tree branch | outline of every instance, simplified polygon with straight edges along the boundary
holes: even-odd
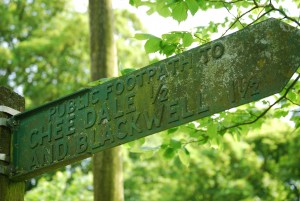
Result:
[[[287,97],[284,98],[290,102],[295,105],[300,106],[300,104],[298,103],[296,103]]]
[[[298,75],[296,79],[292,82],[292,84],[288,87],[283,95],[284,96],[282,96],[272,104],[265,110],[259,115],[254,119],[250,121],[246,122],[244,122],[227,127],[222,128],[224,129],[219,130],[219,132],[223,132],[230,129],[245,125],[248,125],[254,123],[264,116],[271,108],[285,98],[286,98],[287,95],[291,88],[296,84],[300,77],[300,75]]]
[[[237,17],[236,18],[235,20],[229,27],[222,35],[223,37],[235,24],[239,21],[241,21],[239,20],[247,14],[258,8],[259,7],[255,6],[254,7],[247,11],[241,15]]]
[[[230,2],[224,1],[218,0],[220,1],[216,0],[210,0],[207,2],[216,3],[221,3],[225,4],[223,3],[228,4],[233,4],[244,1],[244,0],[228,1]]]
[[[225,4],[224,2],[223,4],[228,13],[232,15],[235,19],[237,19],[240,24],[242,25],[241,21],[239,20],[238,16],[234,16],[230,11]]]
[[[187,146],[188,144],[197,143],[205,143],[208,139],[208,137],[206,137],[200,140],[195,140],[183,143],[182,142],[183,147]]]
[[[287,19],[293,22],[299,26],[300,26],[300,21],[299,23],[300,15],[298,20],[291,17],[286,14],[282,9],[277,8],[276,9],[272,3],[272,0],[269,0],[269,3],[264,5],[260,5],[256,0],[253,0],[254,7],[253,7],[249,10],[245,12],[241,15],[236,17],[234,15],[235,20],[234,21],[229,27],[222,35],[223,37],[238,21],[242,26],[240,19],[254,10],[259,8],[263,8],[270,7],[270,10],[267,11],[261,15],[260,15],[262,11],[260,12],[259,13],[256,20],[255,20],[246,26],[249,26],[253,24],[266,15],[273,11],[276,11],[280,13],[284,18],[285,19]],[[226,10],[232,15],[232,14],[226,6],[225,4],[233,4],[238,2],[240,1],[233,1],[229,2],[223,1],[209,1],[212,2],[221,2],[223,3]]]
[[[275,10],[270,9],[270,10],[264,13],[260,16],[258,16],[256,20],[247,25],[247,26],[251,26],[253,24],[266,15],[271,12]]]
[[[273,7],[275,11],[276,11],[283,15],[285,19],[287,19],[297,24],[297,26],[300,26],[300,24],[297,20],[293,18],[288,16],[284,11],[277,8],[275,8]]]
[[[259,7],[258,2],[257,4],[256,0],[253,0],[254,5],[257,7]]]
[[[297,185],[296,185],[290,181],[287,181],[287,182],[291,187],[292,185],[294,189],[291,189],[295,191],[296,197],[298,201],[300,201],[300,195],[299,191],[297,187]]]

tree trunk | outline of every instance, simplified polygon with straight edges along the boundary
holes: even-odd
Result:
[[[89,0],[90,35],[90,46],[91,68],[91,77],[93,81],[107,77],[117,76],[116,56],[116,52],[113,33],[113,14],[111,0]],[[94,198],[95,201],[120,201],[124,200],[123,195],[123,182],[122,167],[121,148],[120,146],[95,154],[93,158]]]

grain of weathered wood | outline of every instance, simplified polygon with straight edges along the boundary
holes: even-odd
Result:
[[[20,201],[24,200],[25,185],[25,181],[18,182],[12,181],[8,179],[8,176],[1,174],[0,175],[0,200],[3,201]],[[24,98],[14,92],[8,88],[3,86],[0,86],[0,105],[2,105],[10,107],[19,111],[24,111],[25,103]],[[9,128],[2,126],[0,126],[0,153],[4,153],[8,155],[10,155],[11,136],[11,132]],[[9,116],[8,114],[2,113],[0,111],[0,117],[4,118],[8,118]],[[0,161],[0,165],[3,166],[7,166],[9,162],[6,162]]]

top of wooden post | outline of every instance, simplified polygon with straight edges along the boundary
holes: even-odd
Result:
[[[10,181],[7,175],[0,174],[0,201],[11,201],[9,200],[24,201],[25,183],[23,182],[16,182]],[[25,107],[25,99],[21,96],[10,89],[4,86],[0,86],[0,105],[6,106],[14,109],[20,111],[24,111]],[[10,156],[11,133],[10,128],[0,126],[0,153],[5,155]],[[0,161],[0,165],[3,168],[8,167],[9,163],[8,161]],[[9,118],[10,115],[0,111],[0,118]]]
[[[25,99],[21,96],[13,91],[7,87],[3,86],[0,86],[0,106],[4,106],[12,108],[19,111],[24,111],[25,107]],[[5,155],[10,156],[11,134],[11,132],[9,128],[5,127],[0,127],[0,153]],[[0,118],[8,118],[12,115],[7,114],[4,112],[0,112]],[[7,165],[7,162],[1,161],[0,160],[0,165]]]
[[[2,105],[13,108],[14,109],[20,111],[24,111],[25,107],[25,99],[21,96],[13,91],[7,87],[3,86],[0,86],[0,105]]]

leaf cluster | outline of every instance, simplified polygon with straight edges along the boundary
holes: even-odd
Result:
[[[290,200],[297,199],[297,190],[290,190],[300,187],[296,181],[299,176],[299,172],[297,168],[299,161],[296,157],[292,159],[287,159],[297,154],[295,149],[299,144],[299,133],[291,134],[292,128],[278,120],[266,120],[262,125],[262,129],[254,129],[248,133],[248,136],[242,135],[238,142],[233,136],[225,135],[222,141],[222,147],[210,146],[206,145],[199,147],[198,143],[191,143],[187,144],[183,143],[187,137],[186,127],[180,127],[164,133],[150,137],[140,142],[140,146],[151,146],[151,141],[155,148],[160,140],[161,142],[160,149],[156,149],[151,157],[145,157],[139,152],[129,152],[129,158],[125,158],[125,186],[132,187],[127,189],[125,193],[126,198],[134,200],[150,200],[154,198],[158,200],[253,200],[257,199],[266,200]],[[167,143],[166,140],[168,135],[172,136],[171,140]],[[188,152],[188,154],[184,153],[183,146]],[[277,133],[272,132],[276,129]],[[180,139],[183,134],[185,136]]]
[[[139,40],[146,40],[144,47],[147,54],[148,53],[153,53],[158,52],[167,56],[169,56],[175,53],[175,54],[183,52],[186,48],[187,47],[191,46],[194,41],[194,39],[191,33],[187,32],[183,32],[175,31],[177,32],[172,32],[167,34],[163,34],[161,38],[154,36],[155,35],[141,33],[135,34],[135,38]]]
[[[125,199],[134,201],[159,200],[169,201],[194,200],[272,200],[276,201],[297,199],[300,178],[298,150],[300,139],[299,131],[293,131],[293,128],[277,119],[265,121],[260,129],[253,129],[247,136],[243,135],[239,141],[228,135],[224,135],[223,148],[216,149],[206,145],[200,147],[195,143],[185,144],[181,141],[188,136],[180,137],[183,131],[187,134],[185,127],[178,127],[166,132],[130,143],[130,149],[124,149],[124,165]],[[90,173],[86,174],[79,168],[75,168],[73,171],[57,172],[54,177],[41,179],[37,188],[30,191],[26,194],[26,200],[34,200],[38,197],[47,200],[92,200],[92,179]],[[167,136],[173,137],[166,143]],[[158,150],[157,146],[163,147]],[[189,153],[184,153],[186,149]],[[273,133],[275,128],[277,132]]]
[[[266,19],[270,17],[275,17],[285,21],[285,22],[300,25],[299,20],[297,16],[290,16],[287,8],[279,1],[239,1],[193,1],[194,3],[182,0],[172,1],[149,1],[131,0],[130,3],[135,6],[148,6],[150,13],[156,12],[165,17],[173,16],[173,9],[175,5],[186,8],[186,12],[190,11],[193,15],[201,10],[204,11],[208,9],[226,9],[228,13],[223,22],[216,23],[212,21],[205,27],[197,27],[195,33],[187,32],[172,32],[164,35],[160,38],[149,34],[136,34],[136,38],[140,40],[147,40],[144,46],[146,53],[152,53],[157,52],[167,56],[179,53],[188,48],[195,42],[202,44],[209,41],[212,34],[220,33],[224,35],[234,30],[241,29],[250,25]],[[221,137],[227,132],[234,134],[239,138],[242,129],[259,128],[264,120],[271,118],[283,118],[293,114],[293,118],[291,120],[295,122],[296,128],[298,128],[298,124],[295,110],[299,104],[299,86],[298,82],[299,74],[297,78],[291,80],[286,89],[278,95],[274,96],[273,101],[263,100],[261,104],[250,104],[241,107],[234,112],[226,111],[208,118],[198,121],[200,126],[194,129],[197,132],[205,133],[203,139],[191,139],[191,142],[197,141],[206,143],[212,140],[218,144],[222,139]],[[169,14],[162,15],[160,9],[168,6]],[[173,17],[176,21],[180,22],[185,19]],[[189,38],[185,41],[182,33]],[[263,105],[263,107],[257,107],[257,105]]]
[[[81,87],[87,80],[89,60],[88,52],[83,50],[88,50],[88,45],[87,18],[82,14],[68,11],[68,1],[63,1],[60,3],[40,1],[7,1],[0,4],[1,13],[0,48],[5,54],[0,56],[0,71],[1,77],[0,84],[10,86],[21,91],[26,98],[27,108],[39,105],[53,99],[74,91]]]
[[[175,20],[179,22],[181,22],[187,19],[189,14],[193,16],[200,10],[204,10],[204,11],[210,8],[222,8],[223,6],[223,2],[221,1],[214,1],[192,0],[159,0],[155,1],[149,0],[131,0],[128,2],[132,5],[137,7],[142,6],[146,6],[150,9],[147,12],[149,15],[154,13],[155,12],[164,17],[171,17]]]

